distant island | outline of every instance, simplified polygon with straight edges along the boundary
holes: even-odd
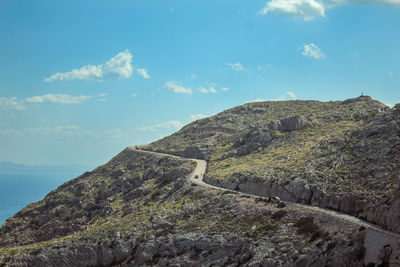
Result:
[[[19,164],[11,162],[6,161],[4,162],[0,162],[0,173],[82,173],[88,171],[93,168],[89,166],[80,165],[76,164],[66,165],[31,165]]]

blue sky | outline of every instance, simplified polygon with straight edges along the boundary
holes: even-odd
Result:
[[[103,1],[47,0],[23,1],[1,0],[0,5],[0,159],[28,164],[84,164],[94,166],[104,163],[126,146],[151,142],[177,130],[190,121],[219,112],[231,107],[255,100],[284,100],[297,99],[340,100],[357,96],[363,92],[389,105],[400,102],[400,0],[271,0],[172,1],[168,0]]]

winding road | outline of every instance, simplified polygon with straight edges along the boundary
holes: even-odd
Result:
[[[364,245],[366,249],[364,260],[366,264],[370,262],[377,262],[380,251],[385,245],[389,245],[392,247],[393,251],[389,262],[391,266],[400,267],[400,234],[388,231],[376,225],[372,224],[353,216],[340,212],[328,209],[310,205],[283,200],[280,200],[289,206],[293,206],[311,210],[332,216],[355,224],[366,228],[366,236],[364,241]],[[179,157],[177,156],[168,154],[136,149],[144,153],[146,153],[163,156],[168,156],[183,159],[194,161],[197,163],[195,170],[189,175],[189,180],[194,183],[209,188],[224,191],[228,191],[251,197],[266,199],[268,198],[252,194],[215,186],[208,184],[204,181],[204,177],[207,167],[207,162],[204,160]]]

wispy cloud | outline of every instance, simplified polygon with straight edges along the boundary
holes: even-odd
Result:
[[[218,91],[215,88],[216,85],[214,83],[210,85],[209,84],[208,88],[207,88],[203,86],[199,88],[198,89],[200,93],[215,93]]]
[[[56,73],[47,78],[45,78],[45,82],[52,82],[58,80],[62,81],[65,80],[75,80],[73,79],[82,80],[102,80],[103,78],[103,67],[102,65],[96,66],[92,65],[88,65],[82,67],[78,69],[74,69],[68,72],[62,73]]]
[[[32,128],[14,129],[10,128],[4,129],[0,131],[0,135],[6,136],[8,135],[29,136],[39,136],[60,135],[75,135],[82,130],[79,126],[73,125],[68,125],[64,126],[46,127],[36,128]]]
[[[193,114],[189,115],[191,121],[193,121],[201,119],[207,117],[206,115],[202,114]]]
[[[92,96],[87,96],[83,95],[75,96],[64,94],[45,94],[47,95],[29,97],[25,99],[26,102],[31,103],[44,103],[46,102],[64,104],[81,104],[90,98],[92,98]]]
[[[281,101],[296,100],[297,98],[297,96],[292,92],[288,91],[286,92],[278,98],[276,99],[266,99],[258,98],[252,101],[247,102],[247,103],[256,102],[273,101]]]
[[[146,79],[150,79],[150,76],[145,68],[136,68],[136,70],[142,77]]]
[[[24,102],[25,101],[20,100],[16,97],[0,97],[0,109],[7,110],[19,110],[17,111],[26,110],[26,108],[27,108]]]
[[[244,71],[245,69],[242,64],[238,62],[239,63],[227,63],[227,66],[230,66],[233,70],[238,71]]]
[[[0,136],[10,136],[17,137],[15,136],[19,137],[24,136],[24,135],[23,131],[15,129],[9,128],[0,128]]]
[[[297,96],[292,92],[288,91],[286,92],[277,99],[281,101],[289,100],[293,100],[297,99]]]
[[[59,145],[68,144],[68,145],[72,142],[79,144],[92,144],[97,146],[99,142],[102,143],[116,143],[120,145],[124,145],[132,143],[132,141],[138,138],[142,140],[147,137],[149,142],[160,138],[182,128],[185,125],[179,121],[172,120],[164,122],[132,129],[97,129],[95,130],[84,128],[78,125],[66,125],[15,129],[17,128],[0,128],[0,136],[5,136],[15,138],[20,142],[33,142],[30,140],[43,140],[44,137],[47,141],[55,140]]]
[[[162,123],[146,126],[140,127],[135,130],[142,131],[157,131],[161,129],[168,129],[177,130],[183,127],[185,125],[181,122],[176,120],[170,120],[172,121],[167,121]]]
[[[256,99],[255,99],[251,101],[246,102],[246,103],[261,102],[267,101],[267,100],[262,98],[258,98]]]
[[[187,87],[184,87],[180,82],[174,81],[169,81],[164,84],[164,88],[165,88],[172,92],[179,94],[187,94],[191,95],[192,93],[192,89]]]
[[[111,77],[116,78],[129,78],[132,74],[133,68],[131,63],[132,59],[131,53],[127,50],[119,53],[104,64],[96,65],[87,65],[80,68],[76,69],[66,72],[60,72],[56,73],[45,79],[46,82],[52,82],[58,80],[62,81],[65,80],[94,80],[101,81],[105,78]]]
[[[224,91],[229,91],[230,89],[226,87],[222,87],[221,90]]]
[[[45,103],[62,104],[81,104],[92,98],[96,99],[99,101],[104,101],[108,100],[107,97],[108,94],[102,93],[97,96],[85,95],[80,95],[76,96],[65,94],[44,94],[46,95],[28,97],[24,99],[20,99],[17,97],[0,97],[0,110],[8,110],[21,111],[25,110],[29,108],[29,104],[41,104]]]
[[[106,93],[100,93],[97,98],[97,101],[102,102],[104,102],[108,100],[107,96],[109,95]]]
[[[321,59],[326,57],[326,56],[318,46],[313,43],[309,43],[311,44],[306,44],[304,45],[302,55],[304,55],[304,56],[316,59]]]

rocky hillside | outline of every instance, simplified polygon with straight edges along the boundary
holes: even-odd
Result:
[[[306,203],[341,211],[361,218],[390,230],[400,232],[400,144],[400,108],[391,109],[367,96],[362,96],[357,98],[332,102],[304,101],[290,101],[249,103],[220,113],[214,116],[193,122],[174,134],[145,147],[155,151],[163,151],[187,157],[206,158],[209,162],[206,181],[216,185],[245,192],[255,193],[261,196],[279,196],[284,199]]]
[[[240,265],[257,266],[313,266],[317,265],[338,266],[361,266],[365,249],[363,245],[365,229],[314,211],[307,211],[293,207],[287,207],[277,202],[267,202],[235,194],[206,189],[189,183],[185,178],[193,168],[192,162],[169,157],[162,157],[130,149],[126,149],[107,164],[68,182],[47,196],[44,200],[30,205],[5,222],[0,231],[0,266],[201,266],[236,266]]]
[[[185,159],[127,148],[109,162],[66,183],[49,194],[41,201],[31,204],[6,221],[0,229],[0,266],[244,266],[363,266],[366,228],[326,214],[292,205],[287,206],[279,201],[248,197],[235,193],[209,189],[189,182],[187,178],[194,170],[195,162]],[[379,102],[365,96],[340,102],[297,101],[249,103],[189,124],[177,133],[142,148],[187,157],[208,159],[207,182],[244,192],[252,192],[262,196],[272,196],[344,211],[396,231],[400,222],[399,162],[400,158],[400,108],[390,109]]]
[[[50,193],[41,201],[31,204],[6,221],[0,231],[0,246],[23,245],[45,241],[77,232],[85,230],[91,225],[101,224],[112,218],[132,213],[135,207],[131,205],[138,197],[149,196],[152,201],[158,199],[160,194],[167,190],[167,195],[172,194],[182,186],[186,180],[186,176],[194,169],[194,163],[169,157],[161,157],[143,153],[127,148],[105,165],[97,168],[93,171],[85,173],[77,178],[66,183]]]

